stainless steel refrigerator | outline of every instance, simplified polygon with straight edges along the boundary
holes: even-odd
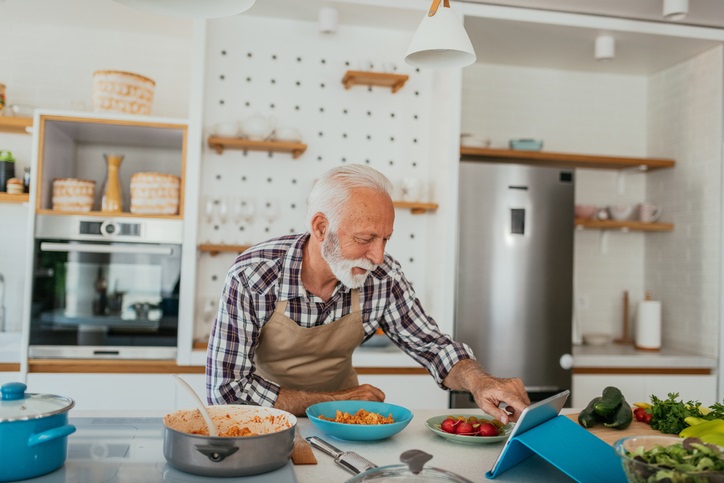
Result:
[[[462,160],[460,168],[460,202],[458,272],[456,292],[455,339],[468,344],[485,370],[496,376],[521,378],[533,402],[572,386],[570,366],[572,314],[574,205],[574,174],[572,170]],[[451,407],[476,407],[469,393],[451,393]]]

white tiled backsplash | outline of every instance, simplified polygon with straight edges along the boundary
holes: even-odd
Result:
[[[662,205],[665,219],[675,221],[675,230],[667,236],[646,237],[646,265],[645,286],[655,291],[656,298],[662,300],[663,344],[669,347],[715,356],[718,348],[720,293],[722,172],[721,163],[722,131],[722,47],[716,47],[683,63],[671,67],[651,77],[649,91],[648,150],[652,156],[670,156],[678,161],[675,169],[648,174],[647,197]]]

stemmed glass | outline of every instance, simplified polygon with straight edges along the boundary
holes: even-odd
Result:
[[[205,200],[204,211],[205,220],[207,224],[209,243],[223,243],[223,225],[228,221],[229,215],[229,206],[225,197],[221,196],[207,196]]]
[[[279,203],[277,199],[272,198],[264,201],[262,208],[262,216],[266,219],[269,224],[273,223],[279,216],[280,212],[279,207]]]

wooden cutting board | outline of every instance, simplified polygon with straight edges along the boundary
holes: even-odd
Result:
[[[623,430],[606,427],[600,424],[588,429],[588,431],[607,443],[612,445],[616,441],[622,438],[632,436],[663,435],[660,431],[652,429],[648,424],[634,420],[628,427]],[[565,415],[578,424],[578,413]]]

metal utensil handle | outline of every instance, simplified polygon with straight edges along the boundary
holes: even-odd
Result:
[[[333,458],[337,458],[345,453],[323,440],[315,436],[311,436],[306,438],[309,443],[314,447],[333,457]]]
[[[353,452],[346,452],[334,460],[337,464],[354,474],[359,474],[374,468],[378,466],[357,453]]]
[[[110,245],[88,244],[78,244],[47,242],[41,242],[40,247],[40,251],[59,252],[76,252],[99,253],[118,253],[141,254],[171,255],[173,251],[172,247],[140,245]]]

